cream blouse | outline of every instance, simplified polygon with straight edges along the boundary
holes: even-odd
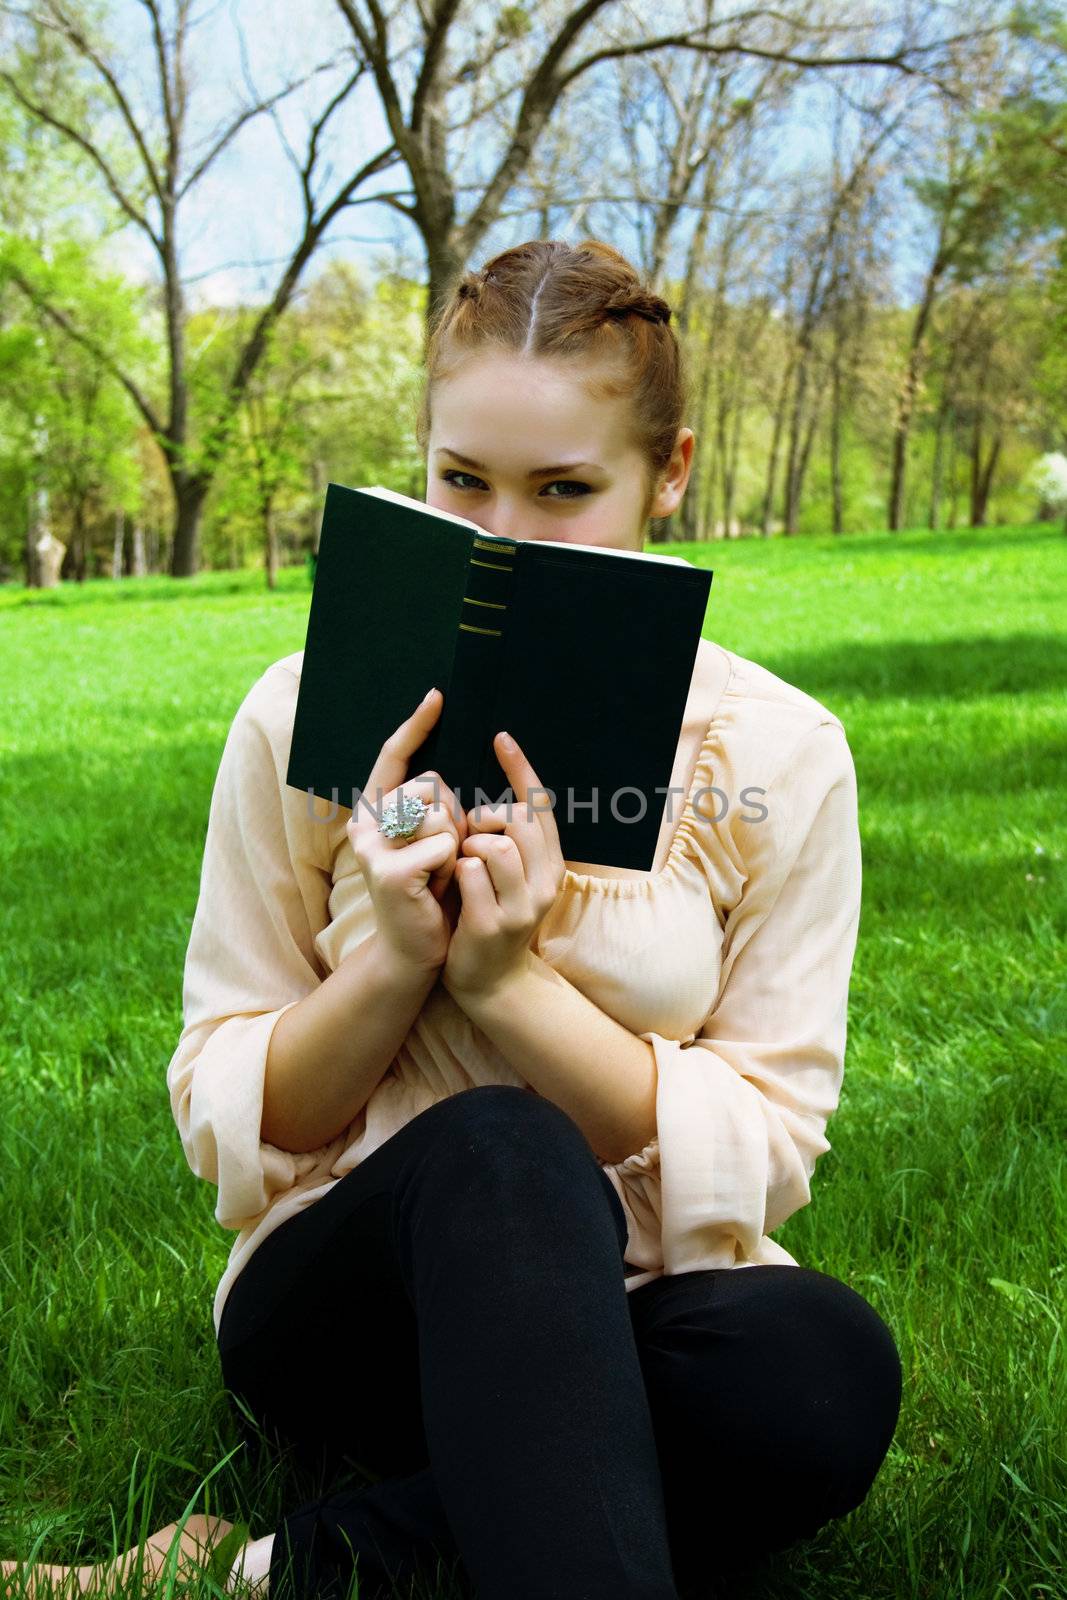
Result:
[[[653,875],[568,872],[530,947],[596,1005],[653,1047],[658,1069],[656,1138],[606,1171],[622,1202],[628,1223],[627,1290],[667,1273],[797,1262],[768,1236],[810,1199],[810,1180],[842,1085],[848,987],[860,914],[861,860],[854,764],[841,721],[820,703],[750,660],[702,640],[718,667],[720,687],[665,865]],[[431,1103],[474,1085],[527,1083],[437,982],[388,1069],[352,1123],[321,1149],[295,1154],[260,1139],[265,1064],[273,1026],[374,931],[373,905],[344,827],[351,812],[288,787],[285,778],[303,651],[271,664],[246,693],[229,729],[212,794],[199,890],[184,969],[183,1028],[166,1075],[172,1111],[191,1170],[217,1187],[216,1220],[237,1233],[213,1301],[216,1333],[229,1289],[257,1246]]]

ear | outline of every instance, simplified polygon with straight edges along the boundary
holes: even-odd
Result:
[[[663,518],[673,513],[681,502],[691,473],[695,436],[692,429],[682,427],[679,431],[671,459],[665,470],[658,479],[649,514],[650,518]]]

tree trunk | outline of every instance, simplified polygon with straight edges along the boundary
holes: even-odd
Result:
[[[793,525],[791,529],[787,527],[786,531],[795,533],[806,475],[810,461],[811,452],[822,408],[830,370],[824,368],[817,386],[806,428],[801,439],[794,470],[793,480],[792,511]]]
[[[40,487],[31,491],[27,528],[26,561],[27,587],[42,587],[41,564],[36,547],[39,540],[47,537],[50,531],[49,526],[48,493],[44,487]]]
[[[272,496],[264,500],[262,509],[266,559],[266,578],[268,590],[275,590],[277,586],[278,550],[276,520],[274,514]]]
[[[144,530],[140,521],[136,521],[133,528],[132,545],[131,576],[143,577],[146,572],[146,558],[145,551]]]
[[[124,514],[121,509],[115,512],[115,518],[111,570],[111,576],[113,580],[120,579],[123,575],[124,525]]]
[[[196,574],[198,562],[198,539],[200,520],[209,485],[204,480],[171,472],[176,506],[169,574],[174,577],[188,577]]]
[[[928,517],[928,524],[931,530],[937,531],[940,521],[944,457],[944,438],[946,421],[951,413],[951,406],[943,393],[938,410],[936,423],[934,457],[932,467],[931,494]]]
[[[977,519],[979,494],[980,462],[982,446],[982,427],[983,413],[981,407],[976,410],[972,428],[969,477],[970,493],[970,526],[974,527],[979,525]]]
[[[843,534],[843,494],[841,468],[841,428],[842,386],[839,342],[835,339],[832,379],[832,399],[830,441],[832,503],[832,532],[836,535]]]
[[[774,415],[771,445],[769,453],[765,491],[760,530],[762,537],[769,537],[774,497],[776,491],[778,464],[786,405],[792,374],[792,361],[787,361],[783,369],[782,379]]]
[[[83,495],[78,495],[74,501],[73,510],[72,565],[74,576],[77,582],[84,583],[86,576],[86,546],[85,501]]]
[[[430,334],[438,313],[444,307],[458,277],[462,275],[465,263],[448,241],[451,230],[451,218],[448,226],[442,230],[443,236],[440,242],[426,234],[428,281],[428,289],[425,307],[424,340],[424,361],[427,351]]]
[[[709,345],[705,339],[699,364],[700,378],[695,397],[693,429],[696,437],[690,478],[681,508],[681,517],[686,541],[694,541],[703,539],[707,521],[707,509],[705,503],[705,426],[709,411],[711,373],[713,364],[709,358]]]
[[[720,371],[716,400],[715,431],[715,447],[720,505],[722,509],[722,537],[729,538],[730,510],[730,498],[728,480],[728,425],[730,418],[730,397],[726,372]]]
[[[737,468],[740,454],[746,385],[745,376],[742,371],[735,389],[731,431],[727,446],[727,459],[724,477],[724,518],[728,528],[733,521],[737,476]]]
[[[1004,437],[998,431],[993,440],[984,465],[981,459],[981,418],[976,418],[972,465],[971,527],[981,527],[986,525],[988,506],[992,484]]]
[[[789,416],[785,474],[783,489],[783,535],[793,536],[796,530],[797,504],[799,495],[798,474],[798,462],[802,421],[807,386],[808,362],[811,352],[810,345],[804,344],[798,350],[795,372],[795,384]]]
[[[888,511],[888,526],[890,531],[899,531],[904,518],[907,451],[921,373],[925,335],[936,297],[940,280],[948,264],[944,252],[944,233],[942,229],[934,259],[926,277],[922,299],[913,325],[904,377],[898,394],[892,453],[891,480]]]

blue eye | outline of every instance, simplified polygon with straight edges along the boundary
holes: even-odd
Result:
[[[546,490],[557,486],[569,488],[578,492],[558,495],[547,495],[543,489],[540,496],[547,498],[572,499],[594,492],[590,486],[577,480],[553,480],[553,482],[545,486]],[[480,479],[457,469],[447,469],[441,473],[442,479],[459,492],[469,492],[466,486],[456,481],[461,478],[469,479],[474,485],[485,487]]]
[[[558,498],[565,499],[578,498],[593,492],[590,486],[575,480],[555,480],[546,488],[551,488],[559,485],[577,490],[578,494],[554,495],[546,495],[547,498]]]

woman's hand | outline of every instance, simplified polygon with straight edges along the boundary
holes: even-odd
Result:
[[[455,868],[454,881],[459,884],[460,910],[440,976],[441,983],[455,996],[488,993],[524,970],[531,940],[556,899],[566,871],[554,816],[544,793],[527,805],[528,790],[540,787],[537,775],[518,747],[509,752],[498,733],[494,749],[516,799],[511,804],[511,820],[506,817],[507,801],[494,806],[480,805],[466,813],[467,830]]]
[[[406,775],[410,758],[427,737],[443,706],[443,697],[437,689],[385,740],[346,828],[356,860],[364,873],[376,915],[378,936],[403,965],[434,971],[442,966],[459,909],[451,883],[459,847],[466,836],[465,816],[454,794],[435,771],[425,772],[409,779]],[[426,802],[428,810],[410,839],[391,838],[379,831],[378,820],[387,807],[416,794]]]

